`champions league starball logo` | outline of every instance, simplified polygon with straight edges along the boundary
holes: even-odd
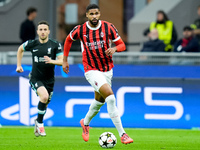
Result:
[[[37,97],[36,93],[30,88],[29,81],[27,78],[19,77],[19,103],[16,104],[5,109],[1,111],[1,116],[4,118],[8,120],[15,121],[19,120],[19,122],[25,125],[29,126],[34,124],[34,121],[37,117],[38,110],[37,107],[39,101],[39,97]],[[47,108],[47,112],[44,117],[44,120],[52,117],[54,114],[53,110],[49,108]],[[49,122],[48,120],[47,125],[51,126],[53,124],[50,120]]]

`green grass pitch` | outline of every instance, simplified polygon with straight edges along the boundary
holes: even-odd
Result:
[[[117,145],[112,149],[121,150],[175,150],[200,150],[200,130],[188,130],[154,129],[135,129],[125,128],[126,132],[134,139],[134,143],[125,145],[120,142],[120,138],[115,128],[90,128],[90,138],[88,142],[84,142],[81,135],[82,133],[82,129],[73,127],[47,127],[45,128],[47,135],[46,137],[35,137],[33,131],[33,127],[15,127],[12,126],[8,127],[0,127],[0,150],[40,150],[38,149],[45,150],[102,150],[98,143],[98,139],[100,135],[104,132],[108,131],[114,133],[117,138]]]

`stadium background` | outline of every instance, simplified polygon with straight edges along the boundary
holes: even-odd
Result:
[[[142,36],[142,31],[151,21],[155,20],[155,12],[159,9],[164,9],[172,20],[175,22],[179,37],[181,37],[181,30],[185,24],[190,24],[197,17],[195,8],[200,3],[195,0],[168,0],[168,6],[164,0],[142,1],[144,0],[114,0],[84,1],[72,0],[43,0],[42,2],[38,0],[13,0],[4,7],[0,7],[0,20],[5,20],[0,22],[0,54],[1,58],[0,73],[0,125],[23,125],[28,126],[33,125],[33,121],[37,113],[37,98],[34,92],[30,88],[27,77],[31,67],[30,62],[25,60],[24,65],[25,72],[22,74],[15,73],[15,59],[4,58],[8,52],[12,52],[16,55],[16,50],[20,43],[19,37],[19,28],[20,24],[25,18],[25,11],[30,5],[38,8],[38,16],[35,21],[46,20],[51,23],[51,37],[57,39],[62,42],[67,33],[63,33],[63,28],[60,26],[65,19],[62,15],[65,4],[74,3],[78,4],[78,19],[82,16],[86,6],[91,2],[98,2],[101,9],[102,19],[107,20],[115,25],[123,39],[127,44],[127,50],[134,53],[140,49],[140,43],[146,39]],[[198,65],[180,65],[176,66],[172,65],[160,65],[158,61],[158,65],[151,65],[147,64],[143,65],[117,63],[114,68],[113,89],[117,99],[117,105],[119,108],[124,127],[155,128],[181,128],[188,129],[200,127],[199,111],[200,102],[199,85],[200,81],[199,74],[200,69]],[[84,117],[93,98],[93,94],[91,88],[84,78],[82,64],[71,64],[69,75],[65,75],[60,67],[56,67],[56,84],[53,98],[46,115],[45,125],[50,126],[79,126],[79,120]],[[103,106],[100,113],[94,119],[91,123],[91,126],[99,127],[114,127],[106,111],[106,106]],[[186,10],[182,14],[178,13],[182,10]],[[69,29],[73,25],[69,24]],[[112,5],[112,11],[109,10]]]

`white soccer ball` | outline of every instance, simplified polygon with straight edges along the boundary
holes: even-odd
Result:
[[[105,132],[101,134],[99,138],[99,143],[102,148],[113,148],[117,143],[117,139],[113,133],[109,132]]]

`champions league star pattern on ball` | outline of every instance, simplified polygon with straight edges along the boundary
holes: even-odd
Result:
[[[117,144],[117,140],[114,134],[110,132],[105,132],[101,134],[99,138],[99,143],[102,148],[112,148]]]

